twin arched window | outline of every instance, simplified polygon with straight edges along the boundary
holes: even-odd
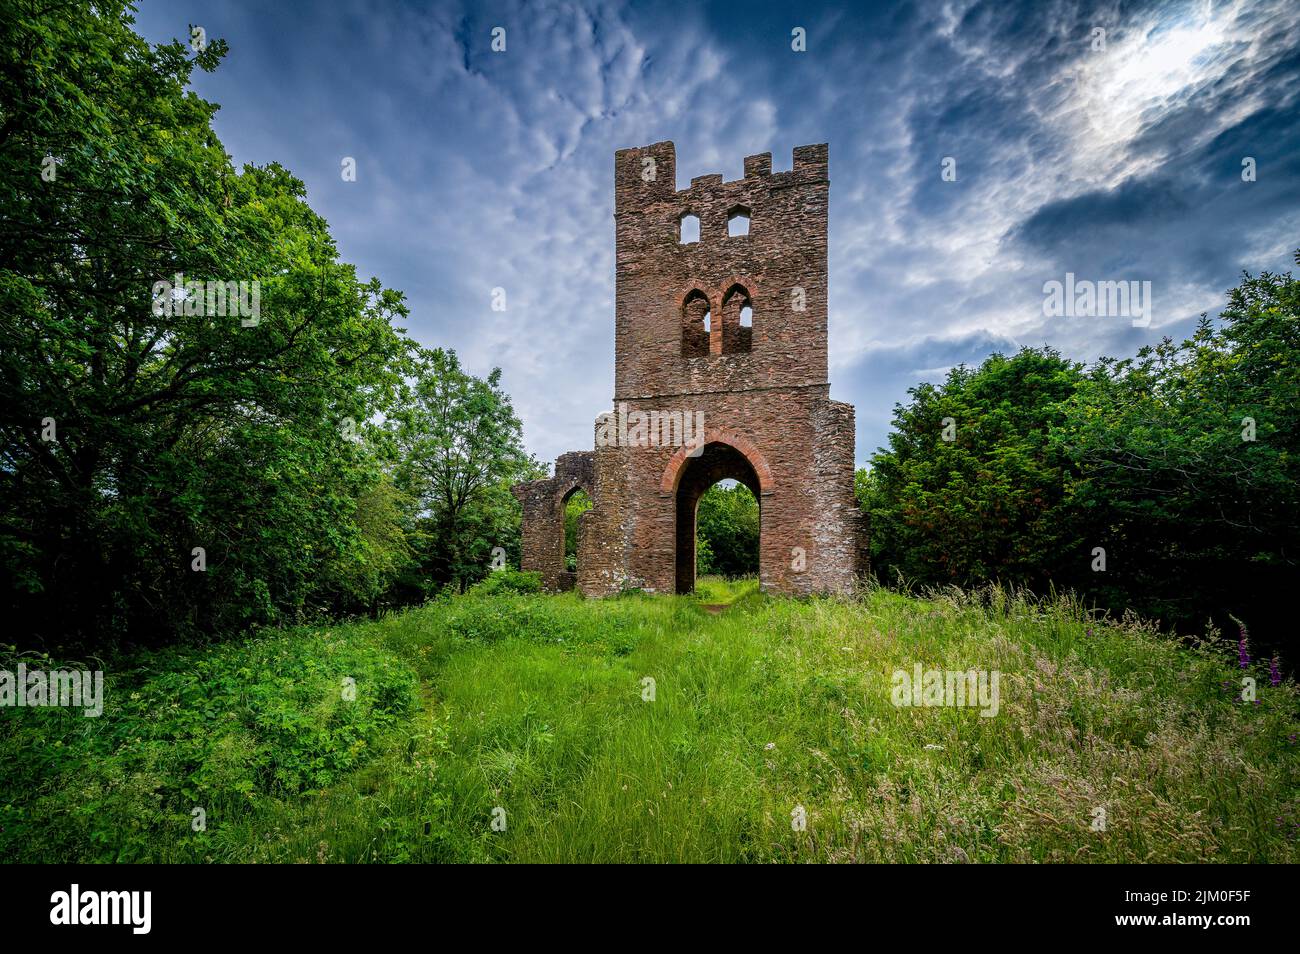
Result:
[[[752,350],[752,328],[753,308],[751,294],[743,285],[736,283],[731,286],[723,296],[720,312],[715,315],[708,297],[702,290],[694,289],[684,299],[682,311],[682,356],[688,358],[727,354],[748,353]]]

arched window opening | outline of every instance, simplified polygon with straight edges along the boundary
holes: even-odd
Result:
[[[748,235],[750,230],[750,210],[743,206],[736,206],[729,211],[727,223],[728,227],[728,237],[734,237]]]
[[[697,215],[687,213],[682,216],[680,220],[680,226],[679,243],[686,244],[698,243],[700,239],[700,221]]]
[[[751,297],[747,289],[739,284],[734,284],[724,296],[722,307],[720,353],[728,354],[749,353],[752,348],[752,330],[753,310]]]
[[[580,488],[576,488],[566,498],[564,504],[564,567],[567,572],[576,574],[578,569],[578,536],[579,522],[582,514],[591,509],[593,503],[589,495]]]
[[[706,295],[696,288],[687,296],[683,304],[682,319],[682,357],[706,357],[710,352],[710,340],[714,324],[709,301]]]

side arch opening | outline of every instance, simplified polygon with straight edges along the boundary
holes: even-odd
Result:
[[[590,496],[581,485],[573,488],[565,494],[560,503],[562,562],[559,584],[559,589],[566,591],[575,588],[578,574],[580,554],[579,548],[580,530],[582,515],[592,508],[593,502]]]

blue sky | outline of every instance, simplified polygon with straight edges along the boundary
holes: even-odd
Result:
[[[197,91],[221,105],[215,127],[237,164],[279,161],[305,181],[312,206],[328,220],[345,259],[409,296],[409,332],[427,346],[454,347],[475,374],[498,366],[524,424],[526,445],[544,460],[591,445],[593,419],[609,408],[613,387],[613,152],[670,138],[677,146],[679,187],[709,172],[739,178],[744,156],[771,151],[774,171],[790,168],[793,146],[830,143],[830,360],[833,397],[857,405],[857,461],[885,442],[892,409],[909,387],[996,352],[1046,343],[1079,360],[1130,355],[1144,344],[1187,333],[1201,311],[1215,312],[1243,269],[1285,271],[1300,240],[1300,8],[1294,0],[1083,4],[1057,0],[892,4],[448,3],[141,0],[136,28],[153,42],[187,36],[190,23],[230,42],[231,52],[216,73],[196,76]],[[1144,329],[1121,317],[1045,317],[1043,285],[1068,273],[1084,279],[1151,281],[1152,321]],[[343,157],[356,158],[356,182],[340,176]],[[806,52],[791,50],[793,28],[806,29]],[[492,52],[492,29],[506,29],[506,51]],[[507,311],[490,308],[496,287],[507,290]],[[956,159],[956,182],[941,177],[944,157]],[[1256,181],[1241,180],[1245,157],[1255,159]]]

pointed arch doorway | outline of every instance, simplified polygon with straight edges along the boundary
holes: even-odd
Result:
[[[675,507],[675,592],[679,594],[690,593],[695,589],[697,563],[696,544],[697,517],[700,498],[713,485],[728,479],[734,480],[748,488],[759,504],[759,563],[760,581],[763,577],[763,555],[764,492],[770,489],[770,478],[765,464],[755,459],[753,450],[722,440],[714,439],[706,442],[702,452],[694,458],[683,452],[676,456],[665,475],[665,484],[671,486]]]

